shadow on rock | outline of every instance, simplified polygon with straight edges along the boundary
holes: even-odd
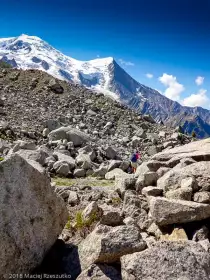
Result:
[[[77,246],[76,246],[72,244],[67,244],[62,240],[58,239],[50,250],[45,257],[43,261],[40,266],[35,269],[32,273],[33,274],[40,274],[59,275],[66,274],[66,278],[61,278],[64,279],[68,279],[75,280],[77,277],[81,272],[81,268],[79,259],[78,250]]]

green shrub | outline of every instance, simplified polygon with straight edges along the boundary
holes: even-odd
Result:
[[[76,214],[75,219],[75,228],[79,230],[81,229],[88,228],[95,222],[98,218],[96,213],[92,214],[91,217],[90,217],[87,219],[86,220],[83,218],[82,211],[78,211]]]
[[[3,161],[4,159],[5,158],[0,156],[0,161]]]

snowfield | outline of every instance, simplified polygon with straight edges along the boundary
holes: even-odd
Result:
[[[102,91],[104,93],[117,100],[120,99],[118,95],[110,90],[111,73],[110,68],[114,60],[112,57],[104,58],[98,58],[94,60],[86,61],[80,61],[64,55],[60,52],[38,37],[25,35],[24,34],[18,37],[0,39],[0,59],[10,62],[11,60],[15,60],[16,66],[17,68],[26,69],[37,69],[45,71],[51,75],[57,77],[57,78],[82,84],[89,88]]]

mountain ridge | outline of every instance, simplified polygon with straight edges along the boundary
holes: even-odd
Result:
[[[149,114],[157,121],[161,121],[168,125],[175,127],[175,126],[182,125],[188,133],[192,133],[194,127],[196,127],[198,138],[206,137],[210,135],[210,129],[206,129],[210,122],[210,111],[199,107],[190,107],[182,106],[177,102],[169,99],[155,90],[138,82],[119,65],[113,57],[99,58],[87,61],[80,61],[63,54],[37,36],[30,36],[23,34],[21,36],[9,38],[4,38],[0,39],[0,59],[11,64],[14,68],[29,69],[38,69],[44,71],[57,78],[85,86],[94,90],[99,91],[128,106],[143,114]],[[189,122],[190,117],[194,118],[194,123]],[[200,119],[196,119],[197,115]]]

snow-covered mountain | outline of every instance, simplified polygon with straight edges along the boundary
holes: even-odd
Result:
[[[100,58],[88,61],[80,61],[70,57],[66,56],[38,37],[34,36],[28,36],[24,34],[18,37],[0,39],[0,59],[10,63],[15,67],[26,69],[37,69],[45,71],[58,78],[79,83],[87,87],[101,91],[127,103],[134,97],[141,97],[141,89],[148,89],[136,81],[121,68],[112,57],[104,58]]]
[[[210,131],[206,129],[210,123],[210,111],[204,109],[199,107],[193,108],[181,106],[180,104],[165,97],[155,90],[141,84],[131,77],[127,72],[122,69],[112,57],[104,58],[100,58],[88,61],[80,61],[63,54],[38,37],[33,36],[22,35],[18,37],[0,39],[0,60],[10,63],[14,67],[25,69],[37,69],[45,71],[55,77],[83,85],[89,88],[100,91],[122,102],[144,114],[150,114],[158,121],[162,120],[165,123],[174,126],[182,124],[190,134],[193,128],[201,138],[210,134]]]

